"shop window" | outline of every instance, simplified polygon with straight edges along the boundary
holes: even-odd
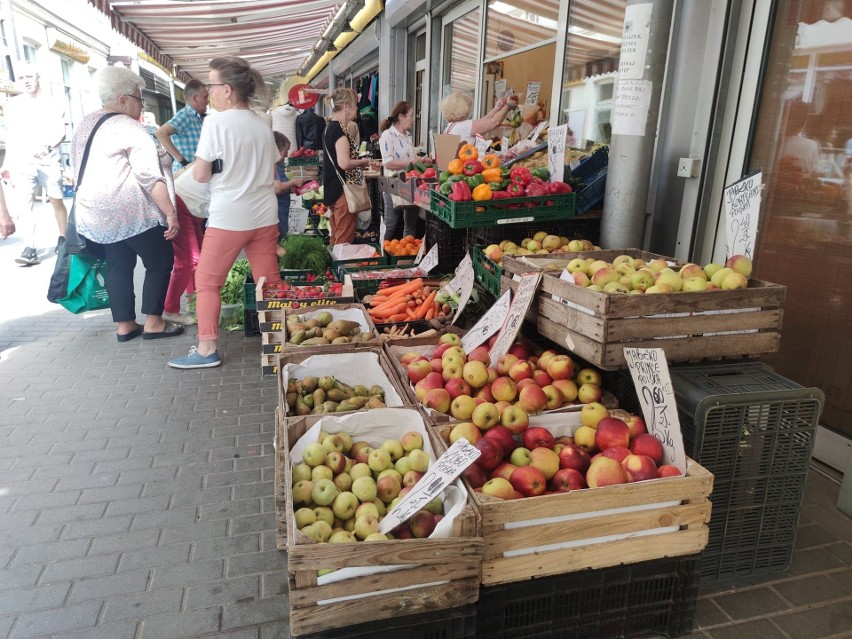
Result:
[[[37,54],[38,46],[32,43],[24,42],[22,46],[22,51],[24,60],[35,63],[37,59]]]
[[[443,81],[444,86],[443,97],[454,91],[461,91],[475,94],[477,69],[479,65],[478,49],[481,19],[481,11],[477,9],[446,25],[444,32],[444,58]]]
[[[626,0],[610,0],[605,3],[595,0],[572,0],[570,5],[561,96],[561,107],[558,119],[559,124],[568,123],[579,146],[584,147],[590,145],[609,142],[611,108],[620,52]]]
[[[556,37],[558,22],[559,0],[540,0],[536,2],[529,0],[489,0],[486,24],[485,60],[501,57],[516,51],[538,45]]]

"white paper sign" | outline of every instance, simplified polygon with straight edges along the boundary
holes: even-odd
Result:
[[[477,150],[480,158],[487,153],[490,147],[491,143],[491,139],[484,138],[477,136],[474,141]]]
[[[509,138],[505,136],[504,135],[501,139],[501,152],[505,152],[509,148],[510,142]]]
[[[308,218],[308,210],[300,206],[295,206],[291,205],[288,218],[288,234],[302,234],[304,233]]]
[[[495,333],[503,327],[511,304],[511,291],[506,291],[495,303],[465,335],[461,341],[462,348],[467,355],[478,346],[482,344]]]
[[[563,181],[564,176],[565,160],[564,154],[565,150],[568,125],[564,124],[550,129],[548,136],[548,167],[551,182],[558,181]]]
[[[549,122],[545,121],[541,121],[536,127],[530,134],[528,137],[529,141],[535,142],[543,130],[549,126]]]
[[[398,525],[406,521],[438,495],[457,477],[481,455],[480,451],[469,443],[465,438],[459,438],[435,463],[431,465],[427,471],[410,492],[392,509],[385,516],[379,524],[379,532],[386,534]]]
[[[468,253],[456,269],[454,277],[447,286],[459,294],[459,303],[452,321],[453,324],[457,321],[470,298],[472,293],[475,279],[472,260]]]
[[[495,80],[494,88],[495,94],[495,99],[499,100],[502,97],[506,90],[507,84],[507,80],[505,79]]]
[[[653,82],[646,81],[629,80],[625,81],[619,80],[617,83],[612,125],[612,134],[644,136],[650,105],[653,88]]]
[[[644,74],[653,4],[649,3],[628,5],[625,10],[625,15],[619,62],[619,79],[641,79]]]
[[[438,249],[438,245],[435,243],[426,255],[418,265],[422,270],[424,275],[428,274],[433,269],[437,266],[439,260]]]
[[[511,305],[507,319],[490,353],[491,362],[495,362],[508,351],[517,336],[527,312],[535,296],[542,274],[538,273],[529,273],[522,276],[516,295]]]
[[[537,104],[540,90],[541,86],[541,82],[529,82],[527,86],[525,101],[526,104]]]
[[[648,431],[660,440],[664,449],[663,463],[676,466],[682,473],[686,473],[686,457],[673,389],[664,350],[660,348],[630,348],[624,347],[624,354],[633,379],[636,392],[642,406],[643,413]]]
[[[424,237],[420,244],[417,255],[415,257],[415,264],[419,264],[422,260],[424,256],[426,244],[425,237]]]
[[[761,202],[762,180],[762,172],[757,172],[744,178],[725,188],[724,194],[725,200],[727,241],[726,246],[726,258],[735,255],[744,255],[753,260]]]
[[[384,254],[384,242],[386,234],[386,228],[385,219],[383,215],[380,219],[379,236],[379,246],[382,247],[382,251]],[[421,251],[422,249],[422,243],[421,245]]]

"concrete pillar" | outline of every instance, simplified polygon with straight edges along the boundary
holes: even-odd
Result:
[[[641,78],[637,69],[634,79],[618,81],[644,88],[649,96],[644,130],[634,130],[627,133],[616,133],[620,126],[615,120],[610,144],[609,163],[601,231],[601,245],[605,248],[642,248],[653,155],[656,138],[660,99],[665,71],[674,0],[628,0],[626,21],[630,20],[632,10],[640,13],[644,6],[651,5],[650,27]],[[619,116],[615,113],[626,103],[617,86],[613,115],[614,120]],[[626,37],[622,45],[621,62],[630,57],[625,51]],[[633,29],[642,32],[644,25],[634,23]],[[640,111],[641,99],[633,102],[636,111]]]

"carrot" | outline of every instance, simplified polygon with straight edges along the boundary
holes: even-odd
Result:
[[[400,292],[410,293],[415,291],[422,287],[423,281],[421,277],[407,282],[393,286],[381,289],[382,294],[387,295]]]
[[[392,323],[404,321],[408,318],[406,313],[398,313],[391,316],[387,318],[387,323]]]
[[[428,320],[434,319],[435,315],[435,310],[434,303],[428,310],[426,314],[425,319]]]
[[[387,310],[381,312],[377,309],[370,309],[369,312],[372,318],[387,318],[393,315],[402,313],[404,315],[407,308],[407,304],[401,304],[397,306]]]
[[[407,319],[414,320],[418,319],[416,315],[417,315],[417,310],[414,308],[410,308],[406,310]]]
[[[436,296],[437,291],[433,291],[423,302],[416,310],[416,317],[413,319],[424,319],[430,307],[431,308]]]
[[[380,305],[373,307],[373,310],[383,311],[389,308],[393,308],[401,304],[406,304],[411,299],[409,295],[400,295],[391,298],[387,301]]]
[[[376,294],[376,295],[371,296],[369,302],[371,306],[377,306],[387,301],[388,298],[385,296]]]

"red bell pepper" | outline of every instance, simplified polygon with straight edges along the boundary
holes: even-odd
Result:
[[[554,194],[571,193],[573,189],[571,186],[563,182],[557,181],[548,183],[548,191],[550,194]]]
[[[453,183],[450,196],[450,199],[455,202],[462,202],[471,200],[472,195],[469,186],[462,180]]]
[[[536,197],[546,195],[548,194],[548,188],[544,184],[532,183],[527,186],[525,190],[525,194],[530,197]]]
[[[506,187],[506,191],[512,198],[519,197],[523,197],[525,194],[523,185],[519,183],[513,181]]]
[[[414,178],[421,177],[421,175],[419,171],[413,170],[412,171],[408,171],[405,175],[406,179],[410,178]]]
[[[515,197],[506,190],[497,190],[492,192],[492,199],[509,199]]]
[[[515,167],[510,170],[509,178],[512,183],[518,184],[525,186],[531,183],[532,179],[532,175],[529,170],[524,167]]]
[[[471,176],[479,174],[482,172],[482,163],[478,160],[469,160],[463,163],[463,174],[467,176]]]
[[[425,178],[426,179],[435,178],[437,177],[437,173],[434,167],[429,167],[422,173],[421,177]]]

